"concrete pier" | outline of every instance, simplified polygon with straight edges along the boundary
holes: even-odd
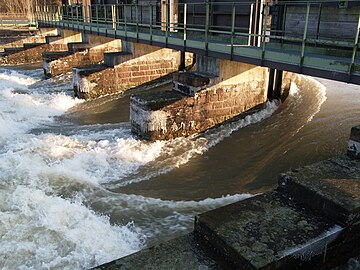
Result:
[[[123,42],[122,47],[122,53],[115,53],[105,54],[104,66],[100,67],[93,66],[91,67],[75,67],[73,70],[73,84],[75,96],[87,99],[91,99],[108,94],[117,93],[143,84],[159,78],[173,72],[177,71],[180,63],[180,52],[174,51],[170,49],[136,43]],[[94,68],[93,72],[89,72],[91,68]],[[83,72],[84,68],[88,71]]]
[[[355,126],[357,127],[353,127],[351,130],[350,138],[348,144],[348,149],[347,154],[352,157],[358,159],[360,159],[360,126]]]
[[[15,65],[36,63],[42,61],[42,52],[59,51],[66,51],[68,48],[66,43],[73,42],[77,42],[81,41],[81,34],[70,30],[61,30],[60,33],[56,34],[52,32],[55,35],[45,37],[43,33],[35,38],[39,41],[36,43],[26,43],[22,42],[22,46],[20,47],[16,45],[14,49],[6,48],[0,60],[0,65]],[[43,42],[39,42],[40,39]]]
[[[131,97],[131,122],[133,131],[140,136],[146,139],[152,140],[161,139],[169,139],[181,136],[186,136],[204,131],[221,123],[250,109],[265,103],[267,99],[267,91],[268,69],[247,64],[225,60],[212,58],[201,56],[197,56],[196,67],[196,72],[180,72],[174,76],[174,84],[173,91],[169,93],[143,94],[135,95]]]
[[[121,51],[121,41],[115,39],[104,37],[96,36],[89,34],[83,34],[82,42],[68,43],[68,50],[65,52],[62,51],[58,52],[43,52],[43,66],[44,72],[47,77],[55,76],[61,74],[71,71],[73,67],[77,66],[81,66],[97,64],[102,63],[104,58],[104,53],[107,52]]]
[[[255,196],[199,215],[195,219],[194,231],[189,234],[155,246],[95,268],[104,270],[125,269],[242,269],[330,269],[345,264],[349,258],[356,257],[360,254],[360,191],[360,160],[344,155],[290,171],[280,175],[278,188],[274,191]]]

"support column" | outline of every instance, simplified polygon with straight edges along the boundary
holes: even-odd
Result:
[[[268,100],[272,100],[274,95],[274,83],[275,69],[269,69],[269,73],[268,88]]]
[[[274,95],[273,99],[280,99],[281,97],[281,89],[282,85],[283,71],[281,70],[276,70],[275,78]]]
[[[90,22],[91,12],[91,0],[83,0],[82,3],[83,12],[84,22]]]
[[[117,53],[105,54],[105,61],[101,68],[97,66],[92,67],[94,72],[89,71],[89,67],[77,67],[73,69],[73,76],[74,80],[73,84],[75,95],[81,98],[90,99],[98,97],[102,95],[117,93],[140,85],[162,77],[178,70],[180,59],[180,52],[174,51],[170,49],[137,43],[123,42],[122,47],[123,53]]]
[[[151,140],[162,139],[169,139],[181,136],[187,136],[196,133],[202,132],[246,111],[265,103],[267,99],[267,91],[266,87],[268,78],[268,69],[247,64],[231,61],[201,56],[197,56],[197,68],[196,72],[180,72],[174,76],[174,87],[172,92],[149,94],[144,95],[140,94],[132,96],[130,106],[132,130],[141,137]]]

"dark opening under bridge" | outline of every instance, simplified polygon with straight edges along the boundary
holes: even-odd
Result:
[[[141,43],[214,57],[303,74],[321,77],[360,85],[359,33],[360,29],[360,1],[258,1],[248,2],[242,1],[228,2],[216,1],[194,2],[178,2],[173,0],[160,3],[156,1],[140,1],[136,4],[88,5],[78,5],[78,4],[37,8],[35,16],[40,27],[54,27]]]

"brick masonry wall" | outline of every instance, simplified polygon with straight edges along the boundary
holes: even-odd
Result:
[[[182,136],[186,136],[204,131],[267,101],[267,69],[238,63],[234,63],[234,65],[239,65],[241,73],[237,74],[231,73],[230,77],[223,72],[220,72],[220,76],[221,82],[205,90],[196,93],[194,97],[188,97],[174,91],[165,94],[165,96],[160,96],[163,94],[155,94],[151,96],[138,95],[131,98],[131,120],[133,131],[143,137],[150,140],[163,139],[170,139]],[[234,76],[239,76],[235,79],[234,80]],[[232,64],[224,62],[223,64]]]
[[[113,51],[117,51],[121,50],[121,42],[117,40],[108,39],[101,39],[97,42],[106,41],[106,43],[98,45],[88,49],[61,57],[58,59],[48,62],[45,56],[43,60],[43,65],[45,72],[48,76],[54,76],[65,73],[71,71],[73,67],[89,65],[96,64],[103,62],[105,52]]]
[[[91,85],[91,89],[83,89],[77,92],[77,96],[80,98],[91,99],[108,94],[117,93],[157,79],[170,73],[177,71],[178,65],[176,61],[172,60],[155,60],[151,59],[147,60],[141,60],[133,59],[125,63],[119,65],[114,68],[109,68],[82,78],[80,80],[85,80],[87,85]]]
[[[80,98],[91,99],[104,95],[120,92],[154,80],[178,70],[180,53],[176,51],[143,44],[134,44],[134,48],[132,54],[133,58],[118,65],[113,68],[109,68],[87,75],[79,77],[74,79],[74,87],[75,95]]]
[[[22,51],[12,54],[0,58],[0,65],[13,65],[28,64],[40,62],[42,61],[42,54],[43,52],[54,51],[66,51],[67,49],[67,45],[65,44],[46,44]]]

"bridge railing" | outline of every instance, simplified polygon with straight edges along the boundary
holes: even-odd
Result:
[[[346,58],[345,64],[339,65],[339,71],[347,73],[350,77],[354,71],[359,72],[355,67],[359,54],[360,8],[360,1],[355,0],[339,1],[330,0],[324,1],[276,1],[262,0],[247,2],[219,2],[207,0],[203,2],[180,3],[175,7],[171,6],[167,1],[160,4],[132,4],[98,5],[85,6],[81,5],[73,5],[38,7],[35,14],[36,19],[40,24],[66,26],[75,29],[90,29],[91,31],[110,33],[121,38],[140,39],[162,43],[167,47],[172,45],[180,47],[184,50],[190,47],[207,52],[211,50],[227,54],[231,60],[240,51],[247,57],[260,58],[262,64],[266,62],[268,57],[280,57],[282,61],[302,68],[306,55],[316,54],[321,51],[322,56],[331,57]],[[334,65],[329,62],[327,69]],[[245,48],[257,48],[256,51]],[[318,63],[311,63],[317,67]],[[282,51],[289,52],[285,55]]]

